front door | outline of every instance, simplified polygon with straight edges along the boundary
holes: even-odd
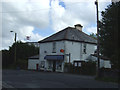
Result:
[[[57,71],[56,70],[56,61],[53,61],[53,72]]]

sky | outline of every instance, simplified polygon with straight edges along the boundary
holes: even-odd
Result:
[[[14,42],[14,41],[15,31],[17,34],[17,40],[20,40],[24,42],[36,42],[41,40],[63,29],[69,26],[73,28],[75,24],[81,24],[83,27],[83,32],[88,33],[86,34],[97,33],[96,24],[96,8],[95,3],[94,5],[95,0],[2,0],[0,3],[0,27],[2,27],[0,31],[0,39],[1,43],[0,46],[0,50],[5,49],[9,49],[9,45],[10,47]],[[101,14],[100,12],[105,10],[110,3],[111,5],[111,0],[98,0],[99,2],[99,17],[101,20]],[[30,40],[26,40],[26,36],[30,36]],[[14,31],[14,32],[10,32],[11,30]]]

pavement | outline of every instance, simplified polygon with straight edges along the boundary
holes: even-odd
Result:
[[[30,71],[24,70],[3,70],[2,75],[2,82],[3,80],[2,85],[5,88],[118,88],[118,84],[109,82],[96,81],[94,76],[75,75],[71,74],[61,73],[45,72]]]

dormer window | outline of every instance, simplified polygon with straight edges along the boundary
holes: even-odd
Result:
[[[53,42],[53,51],[51,52],[56,53],[56,42]]]

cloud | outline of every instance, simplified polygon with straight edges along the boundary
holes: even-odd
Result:
[[[11,1],[13,2],[4,2],[3,0],[2,5],[2,36],[0,38],[2,38],[2,48],[7,48],[8,50],[8,46],[12,45],[12,44],[14,41],[14,33],[10,33],[11,29],[12,30],[17,33],[17,39],[23,41],[25,41],[25,37],[28,35],[31,36],[31,40],[29,40],[35,42],[44,38],[40,35],[36,33],[33,33],[35,27],[42,29],[46,28],[49,24],[49,0],[44,1],[40,0],[41,1],[34,2],[31,0],[25,0],[25,1],[23,0],[19,2],[18,2],[15,0]],[[44,11],[43,8],[46,8]]]
[[[39,2],[35,3],[37,2],[22,2],[18,3],[16,2],[8,3],[4,3],[2,4],[3,12],[7,12],[8,13],[3,13],[3,17],[5,14],[8,14],[18,23],[25,25],[30,25],[34,26],[33,25],[40,28],[43,27],[47,27],[45,26],[49,24],[49,17],[48,12],[49,14],[49,9],[43,10],[40,9],[43,8],[49,8],[49,2],[48,0],[47,0],[48,2],[46,2],[46,3],[42,1],[38,3]]]
[[[95,0],[86,0],[88,1],[82,0],[74,0],[76,1],[72,0],[52,0],[51,4],[52,10],[51,8],[52,24],[54,31],[56,31],[56,32],[62,29],[63,29],[68,26],[74,26],[74,25],[79,23],[79,24],[83,25],[83,30],[85,26],[86,27],[89,27],[87,26],[95,25],[96,23],[96,11]],[[100,16],[100,11],[104,10],[105,7],[110,3],[107,3],[111,1],[110,0],[106,0],[108,1],[106,2],[102,0],[100,0],[99,9],[100,10],[99,13]],[[60,5],[59,6],[59,1],[64,2],[64,6]],[[58,8],[55,8],[56,7]]]
[[[63,0],[61,1],[68,2],[73,2],[71,3],[76,2],[74,3],[78,2],[76,3],[81,2],[95,2],[96,0]],[[98,0],[100,2],[111,2],[111,0]]]
[[[61,30],[69,26],[73,26],[76,24],[80,24],[83,26],[83,30],[84,30],[90,33],[90,32],[94,32],[95,34],[95,27],[90,27],[96,25],[96,8],[95,3],[94,5],[95,0],[3,0],[2,3],[2,36],[0,36],[1,39],[2,37],[2,44],[3,48],[8,48],[8,46],[12,45],[12,44],[14,41],[14,33],[10,33],[11,29],[12,30],[16,32],[18,37],[17,39],[19,40],[26,41],[25,38],[27,36],[31,36],[31,40],[29,41],[38,41],[44,38],[43,36],[37,33],[34,33],[35,28],[39,28],[41,31],[49,26],[56,32]],[[111,0],[107,0],[107,2],[106,2],[103,0],[99,0],[99,12],[103,10],[108,5]]]
[[[89,27],[85,30],[89,33],[97,33],[97,27]]]
[[[19,35],[23,34],[22,35],[23,37],[24,35],[24,40],[21,39],[23,39],[22,37],[18,38],[18,40],[22,40],[24,43],[26,40],[27,42],[26,37],[26,36],[30,36],[30,41],[32,41],[36,42],[40,39],[42,39],[44,38],[37,33],[35,33],[37,34],[33,33],[34,27],[30,26],[27,26],[23,27],[23,28],[19,30]]]

